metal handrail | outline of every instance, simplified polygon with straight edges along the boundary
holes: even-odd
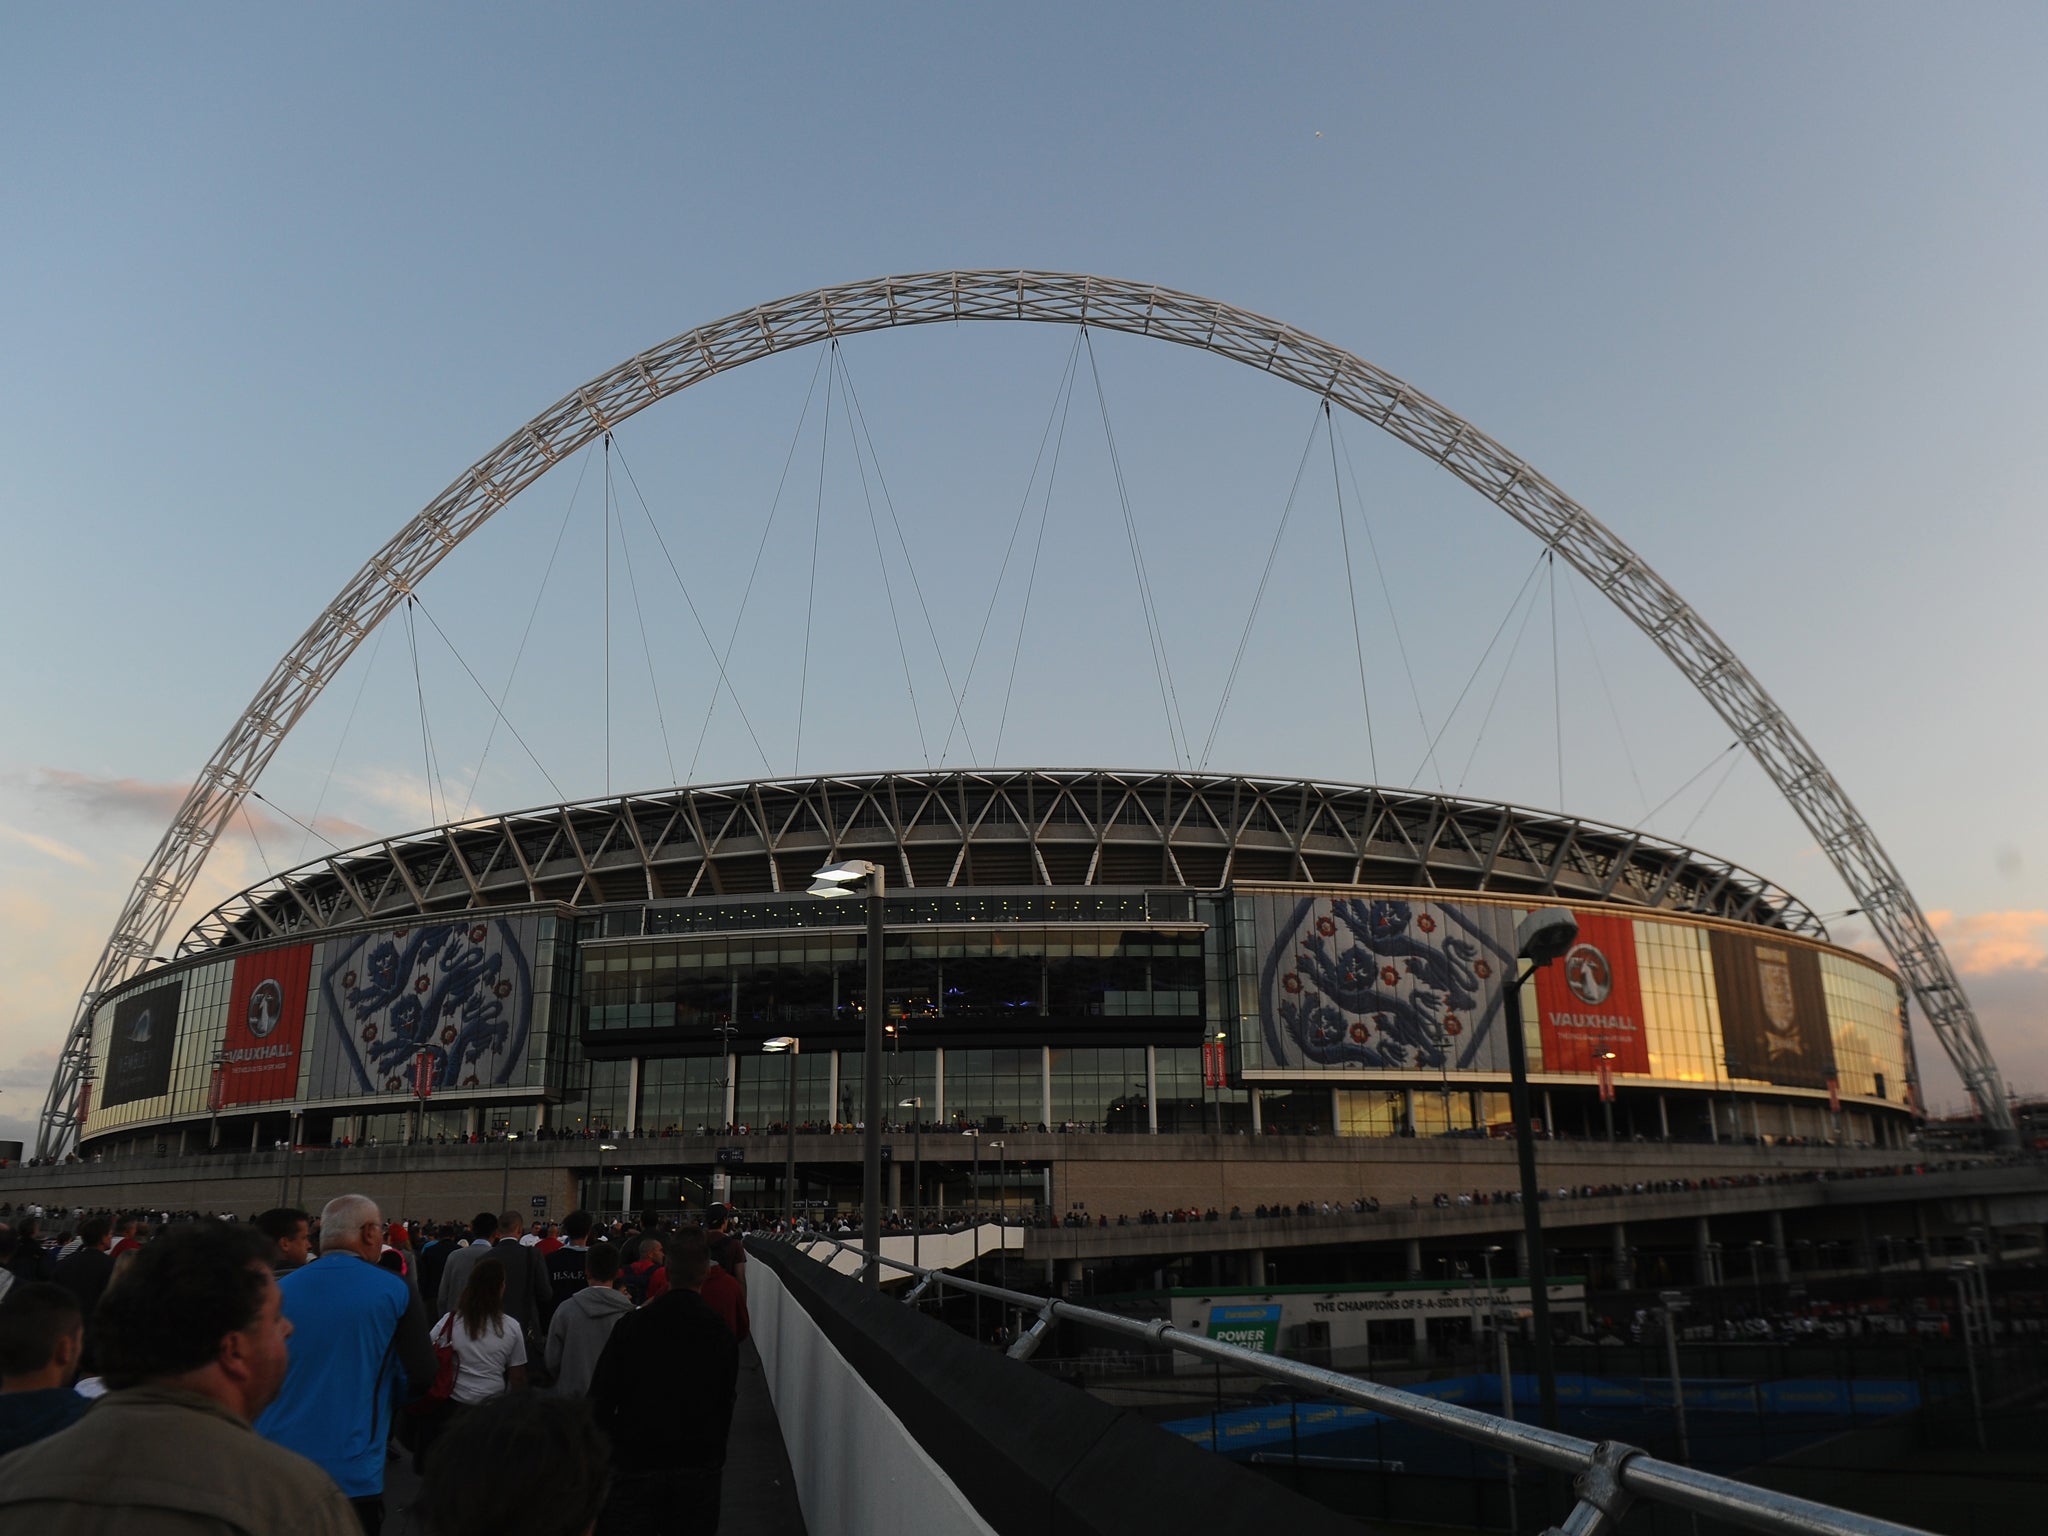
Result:
[[[1638,1497],[1778,1536],[1928,1536],[1924,1531],[1663,1461],[1625,1442],[1588,1440],[1191,1334],[1163,1320],[1142,1321],[1000,1287],[899,1261],[824,1234],[791,1233],[784,1238],[807,1256],[820,1243],[917,1278],[912,1297],[934,1286],[990,1297],[1037,1314],[1035,1323],[1006,1353],[1011,1359],[1028,1360],[1052,1322],[1063,1320],[1164,1347],[1300,1387],[1572,1475],[1578,1500],[1567,1519],[1544,1536],[1612,1536],[1628,1506]]]

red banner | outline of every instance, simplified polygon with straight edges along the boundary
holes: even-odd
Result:
[[[1226,1086],[1227,1064],[1224,1044],[1219,1042],[1204,1042],[1203,1049],[1204,1087],[1219,1088]]]
[[[1609,914],[1578,912],[1578,940],[1562,959],[1537,970],[1535,979],[1545,1072],[1597,1072],[1605,1064],[1609,1091],[1613,1072],[1646,1074],[1650,1071],[1636,958],[1633,919]]]
[[[293,1099],[297,1090],[299,1053],[305,1017],[312,947],[302,945],[242,955],[237,961],[231,991],[217,1104],[223,1107]]]

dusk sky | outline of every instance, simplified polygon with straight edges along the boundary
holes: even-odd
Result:
[[[1524,456],[1643,556],[1729,642],[1827,761],[1947,941],[2011,1087],[2048,1092],[2048,850],[2037,805],[2048,634],[2041,486],[2048,481],[2048,17],[2037,6],[785,7],[391,7],[321,14],[250,6],[17,8],[0,59],[0,513],[6,536],[0,645],[0,1136],[29,1138],[82,983],[179,798],[270,668],[370,554],[468,465],[577,384],[676,333],[788,293],[896,272],[1023,267],[1107,275],[1193,292],[1291,322],[1390,371]],[[1440,788],[1644,827],[1754,869],[1825,914],[1856,904],[1782,797],[1644,635],[1485,500],[1361,420],[1323,427],[1312,395],[1215,357],[1105,332],[993,324],[879,334],[769,360],[664,401],[515,500],[422,585],[415,622],[374,633],[285,744],[165,942],[226,895],[319,852],[450,818],[677,782],[953,764],[1215,769]],[[1920,1067],[1936,1107],[1960,1102],[1953,1071],[1923,1028]],[[1169,678],[1157,667],[1132,566],[1136,533]]]

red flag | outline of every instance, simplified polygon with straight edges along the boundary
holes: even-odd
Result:
[[[1830,1074],[1826,1080],[1826,1087],[1828,1092],[1830,1109],[1832,1113],[1841,1113],[1841,1102],[1839,1090],[1839,1082],[1837,1076]]]
[[[1596,1062],[1596,1072],[1599,1089],[1599,1096],[1602,1102],[1612,1102],[1615,1097],[1613,1066],[1612,1060],[1603,1056]]]

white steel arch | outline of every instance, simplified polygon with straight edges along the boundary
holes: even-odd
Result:
[[[1875,927],[1989,1124],[2009,1133],[2012,1123],[2000,1078],[1954,969],[1898,871],[1821,759],[1723,640],[1625,543],[1521,459],[1453,413],[1362,358],[1294,328],[1219,302],[1150,285],[1094,276],[1028,271],[958,271],[889,277],[816,290],[738,312],[643,351],[562,398],[477,461],[373,555],[277,664],[197,779],[137,880],[82,995],[41,1116],[37,1154],[55,1156],[78,1134],[78,1088],[89,1060],[92,1010],[101,994],[145,969],[220,833],[286,735],[366,636],[455,546],[557,463],[649,405],[717,374],[770,355],[838,337],[910,325],[977,320],[1088,325],[1185,345],[1249,365],[1301,386],[1386,431],[1469,484],[1565,558],[1650,636],[1736,733],[1817,839]]]

